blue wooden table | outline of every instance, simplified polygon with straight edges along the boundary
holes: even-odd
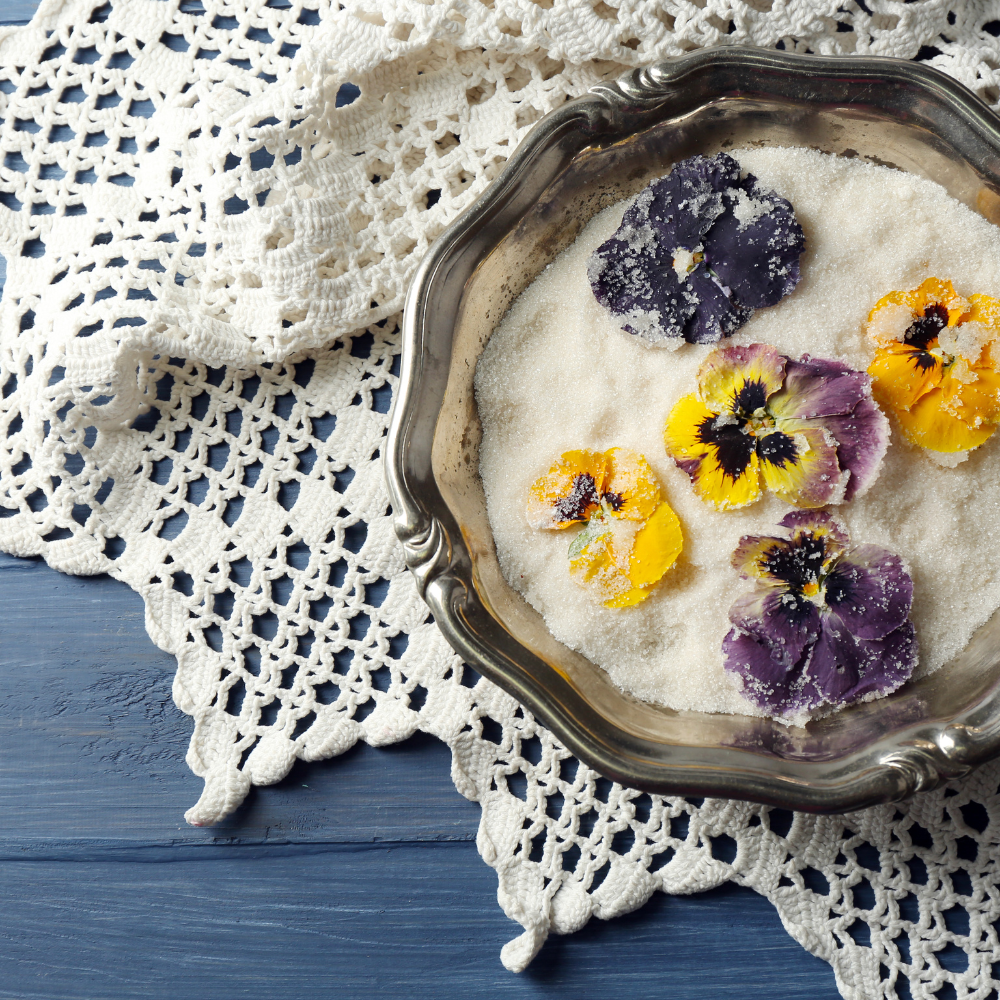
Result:
[[[361,746],[325,764],[297,765],[281,785],[253,791],[244,806],[219,828],[195,829],[184,825],[181,813],[198,798],[200,784],[183,763],[192,723],[173,706],[170,696],[174,659],[156,649],[144,632],[141,598],[112,579],[63,577],[39,561],[0,556],[0,978],[0,997],[37,1000],[295,998],[557,998],[606,997],[835,999],[831,970],[790,940],[768,902],[735,886],[684,899],[658,895],[638,913],[607,923],[595,920],[575,936],[551,939],[528,971],[517,977],[501,967],[498,950],[520,930],[496,905],[496,878],[474,849],[479,807],[462,798],[450,783],[448,750],[431,737],[380,750]],[[0,23],[26,23],[36,4],[28,0],[2,0]]]
[[[192,723],[170,701],[174,659],[156,649],[144,632],[142,600],[125,586],[106,577],[71,579],[40,562],[0,555],[0,940],[0,997],[90,1000],[105,998],[228,1000],[235,997],[452,998],[607,997],[834,999],[832,971],[788,938],[770,904],[750,891],[730,887],[693,897],[656,896],[641,912],[607,923],[595,919],[579,934],[550,940],[527,972],[515,976],[501,967],[498,950],[520,930],[497,907],[495,874],[479,859],[474,844],[479,808],[458,795],[450,781],[448,750],[430,737],[379,750],[361,746],[330,762],[297,766],[281,785],[253,790],[246,804],[220,828],[190,829],[180,817],[201,789],[183,761]]]

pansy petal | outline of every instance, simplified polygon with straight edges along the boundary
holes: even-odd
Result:
[[[686,322],[694,311],[696,302],[674,274],[664,250],[658,246],[656,233],[647,225],[640,229],[620,231],[596,249],[588,261],[587,272],[589,282],[598,302],[620,321],[622,328],[651,344],[672,340],[681,342]]]
[[[606,477],[607,461],[603,452],[576,450],[564,453],[545,475],[536,480],[530,488],[527,506],[527,520],[533,528],[562,529],[587,518],[596,507]]]
[[[789,671],[779,658],[772,655],[771,649],[751,635],[734,628],[729,633],[723,642],[724,667],[728,671],[740,674],[746,680],[753,680],[771,689],[786,682]]]
[[[683,539],[680,522],[676,514],[668,504],[663,502],[636,533],[632,547],[630,561],[629,578],[634,587],[649,587],[659,581],[680,555],[683,547]]]
[[[688,342],[701,344],[714,343],[736,331],[748,321],[754,310],[741,304],[727,293],[711,275],[704,263],[690,273],[684,283],[697,300],[693,311],[685,326],[685,337]]]
[[[864,495],[878,477],[889,443],[890,433],[888,420],[871,398],[866,398],[860,401],[853,412],[846,415],[825,417],[821,423],[830,431],[837,442],[837,454],[841,468],[851,473],[846,485],[844,499],[846,503],[858,496]]]
[[[759,468],[760,464],[756,453],[750,453],[748,461],[739,475],[734,478],[729,465],[725,464],[718,453],[712,452],[704,458],[691,478],[696,492],[703,500],[714,505],[720,511],[740,508],[758,500],[762,494],[760,483]]]
[[[794,532],[791,539],[775,539],[744,536],[732,558],[733,565],[746,577],[753,576],[786,589],[790,588],[798,593],[810,593],[814,595],[818,592],[820,577],[832,559],[838,558],[842,550],[832,538],[821,530],[814,531],[800,530]]]
[[[837,523],[829,512],[822,510],[795,510],[785,515],[778,524],[790,530],[790,543],[799,544],[808,536],[823,539],[823,560],[824,566],[832,559],[839,558],[850,543],[850,538],[846,531]]]
[[[977,293],[969,296],[970,312],[967,321],[973,321],[981,323],[995,329],[1000,336],[1000,300],[984,294]]]
[[[681,398],[673,407],[668,417],[664,431],[664,441],[666,452],[678,465],[685,462],[700,461],[708,452],[709,446],[704,439],[704,433],[706,426],[710,428],[720,415],[708,407],[693,393]]]
[[[730,192],[726,211],[709,231],[704,241],[706,262],[730,290],[735,300],[752,309],[776,304],[796,287],[800,278],[799,259],[805,247],[804,234],[790,203],[773,192],[762,189],[753,176],[749,176]]]
[[[618,559],[612,534],[608,532],[592,538],[578,550],[570,562],[570,573],[574,580],[592,593],[609,608],[619,608],[637,604],[649,596],[650,590],[635,586],[623,570]]]
[[[868,316],[868,333],[880,346],[888,346],[895,342],[902,342],[911,325],[924,316],[928,309],[938,305],[943,306],[947,314],[947,325],[953,326],[969,314],[971,303],[957,294],[950,281],[943,281],[933,277],[927,279],[916,289],[908,291],[892,291],[878,300]]]
[[[790,552],[792,547],[790,540],[769,536],[758,536],[746,535],[741,538],[731,558],[731,564],[745,579],[750,577],[777,582],[783,582],[780,578],[774,575],[769,568],[775,553]]]
[[[784,385],[769,400],[768,407],[773,416],[803,419],[848,414],[864,399],[870,396],[870,377],[836,360],[814,358],[804,354],[799,361],[790,359],[786,362]]]
[[[912,581],[900,556],[880,547],[868,543],[849,548],[826,577],[824,599],[827,606],[835,611],[849,631],[859,639],[881,639],[899,627],[908,617],[912,603],[913,588]]]
[[[758,470],[759,463],[754,452],[754,439],[743,432],[729,415],[717,415],[693,394],[680,399],[669,415],[664,434],[665,450],[689,476],[699,496],[719,509],[730,509],[751,503],[761,495]]]
[[[812,508],[842,502],[847,479],[841,469],[837,455],[837,443],[832,434],[817,422],[781,420],[772,434],[758,438],[757,453],[760,457],[761,470],[766,486],[787,501],[797,506]]]
[[[650,517],[660,504],[661,492],[655,474],[643,455],[627,449],[615,448],[605,453],[607,461],[607,472],[601,495],[619,518],[637,521],[643,521]]]
[[[919,647],[915,626],[908,620],[882,640],[857,640],[858,645],[864,648],[867,654],[864,663],[864,671],[849,697],[852,702],[871,695],[885,696],[896,690],[911,677],[919,658]]]
[[[962,359],[958,359],[948,370],[941,384],[943,396],[942,404],[945,409],[956,414],[974,426],[980,421],[996,423],[1000,420],[1000,374],[991,366],[992,352],[984,364],[964,365]]]
[[[780,662],[772,657],[771,652],[754,637],[734,628],[723,641],[724,670],[741,678],[743,696],[749,701],[771,714],[788,715],[802,709],[808,709],[822,699],[809,678],[805,677],[800,669],[790,672],[786,671]]]
[[[754,344],[746,347],[731,345],[717,349],[707,356],[698,372],[699,395],[706,405],[718,413],[744,411],[748,416],[763,407],[770,396],[780,389],[784,378],[786,358],[773,347],[765,344]]]
[[[751,635],[770,651],[772,658],[776,660],[788,671],[792,670],[819,633],[820,616],[815,604],[784,587],[760,587],[736,600],[729,610],[729,620],[739,630]]]
[[[872,376],[872,391],[875,398],[882,406],[895,412],[909,409],[921,398],[940,384],[943,374],[943,366],[941,360],[925,351],[900,343],[892,343],[878,350],[867,371]]]
[[[989,422],[979,422],[977,427],[969,424],[976,421],[976,413],[966,413],[954,395],[946,396],[943,388],[936,388],[924,396],[909,409],[897,410],[895,414],[906,437],[915,444],[933,451],[948,453],[964,452],[977,448],[990,438],[996,429],[996,424]]]
[[[943,281],[935,277],[930,277],[910,294],[914,312],[920,315],[924,314],[929,306],[938,305],[944,306],[948,313],[948,325],[953,326],[967,316],[971,307],[970,302],[956,292],[950,279]]]
[[[918,647],[914,625],[908,621],[881,640],[868,640],[855,637],[834,612],[824,615],[821,634],[813,648],[805,672],[822,696],[814,708],[825,702],[837,705],[849,704],[869,694],[885,695],[895,690],[910,677],[918,659]]]
[[[657,231],[667,250],[672,251],[679,246],[692,251],[702,240],[703,236],[725,209],[722,192],[729,185],[733,170],[729,163],[715,162],[700,155],[677,163],[667,176],[652,183],[636,200],[633,207],[646,216]],[[641,206],[644,197],[649,200]]]

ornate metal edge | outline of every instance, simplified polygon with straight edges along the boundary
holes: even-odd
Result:
[[[419,483],[414,483],[410,433],[420,406],[424,312],[442,268],[467,235],[503,209],[553,137],[569,128],[579,129],[582,146],[636,131],[663,114],[691,75],[724,59],[730,68],[807,79],[820,68],[825,74],[912,86],[951,110],[982,136],[996,155],[1000,153],[1000,119],[959,83],[930,67],[897,59],[801,56],[735,48],[709,49],[627,74],[613,84],[600,84],[584,96],[545,116],[523,140],[491,187],[439,237],[413,277],[405,304],[400,389],[393,405],[386,451],[386,481],[396,517],[394,526],[419,590],[449,641],[466,660],[528,706],[577,756],[610,778],[655,792],[741,798],[813,812],[841,812],[902,799],[965,774],[1000,753],[1000,694],[995,690],[963,715],[988,714],[993,724],[979,727],[955,720],[936,732],[925,726],[860,763],[854,776],[831,772],[825,781],[813,784],[802,774],[777,775],[745,772],[720,775],[717,761],[706,760],[704,767],[661,768],[658,774],[646,774],[634,766],[623,768],[613,749],[585,738],[572,720],[557,712],[518,673],[517,663],[489,648],[473,619],[487,614],[473,587],[469,553],[432,477],[428,445]]]

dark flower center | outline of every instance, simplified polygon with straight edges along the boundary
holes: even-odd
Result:
[[[767,389],[761,380],[746,381],[734,395],[731,413],[707,418],[699,425],[698,440],[715,448],[717,461],[725,476],[735,481],[744,473],[755,450],[761,459],[781,468],[797,462],[798,450],[793,437],[774,429],[774,420],[766,411]]]
[[[774,576],[785,582],[793,593],[800,594],[807,588],[815,593],[815,587],[819,582],[826,553],[825,540],[820,536],[809,533],[801,536],[795,544],[776,546],[769,550],[761,561],[762,568]]]
[[[621,510],[625,502],[623,494],[610,492],[605,492],[602,497],[603,502],[613,511],[617,512]]]
[[[941,330],[948,325],[948,311],[941,303],[934,303],[926,308],[923,316],[916,319],[904,333],[904,342],[913,349],[912,360],[917,367],[923,370],[931,368],[940,360],[928,351],[929,346],[938,336]]]
[[[608,492],[599,495],[593,476],[588,473],[582,473],[575,476],[569,493],[553,502],[558,521],[572,521],[585,519],[589,509],[604,503],[614,512],[621,510],[625,503],[624,494]]]
[[[747,420],[738,418],[736,423],[720,423],[716,416],[704,418],[698,429],[698,438],[701,443],[712,445],[716,453],[716,460],[725,475],[735,481],[744,473],[756,446],[756,439],[743,430]]]
[[[761,380],[746,381],[734,396],[733,412],[739,417],[748,418],[765,406],[767,398],[766,388]]]
[[[798,450],[792,437],[780,431],[776,431],[764,437],[757,438],[757,451],[760,458],[767,461],[773,465],[783,469],[786,464],[795,464],[798,456]]]
[[[597,505],[599,501],[595,480],[589,473],[582,473],[575,476],[569,493],[557,499],[554,505],[558,520],[563,521],[579,520],[584,517],[589,507]]]

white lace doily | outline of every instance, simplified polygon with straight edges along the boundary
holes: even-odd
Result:
[[[822,819],[739,803],[659,798],[615,786],[576,762],[510,698],[463,667],[428,618],[394,542],[379,458],[398,369],[398,314],[406,281],[432,238],[485,188],[528,127],[550,108],[626,68],[718,43],[928,59],[994,104],[1000,99],[1000,3],[938,0],[506,0],[423,3],[418,0],[43,0],[29,27],[0,29],[0,252],[8,263],[0,323],[0,547],[74,574],[110,573],[144,595],[149,635],[179,660],[173,697],[196,720],[188,761],[206,786],[188,821],[212,824],[237,806],[251,785],[278,781],[294,762],[338,755],[359,739],[381,746],[423,729],[449,743],[457,789],[483,806],[477,847],[498,875],[502,908],[526,930],[502,950],[508,968],[524,969],[546,937],[634,909],[655,890],[690,894],[733,879],[770,898],[794,939],[832,964],[843,997],[994,997],[1000,900],[993,872],[1000,844],[1000,764],[906,804]]]

